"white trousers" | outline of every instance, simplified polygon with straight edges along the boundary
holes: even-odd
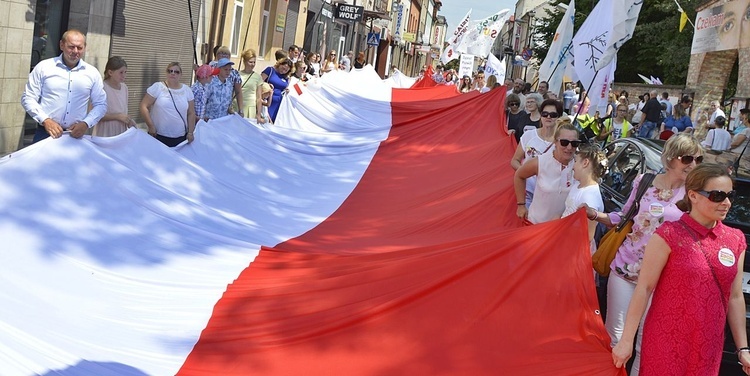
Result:
[[[623,331],[629,303],[635,290],[636,284],[620,277],[613,273],[610,273],[607,289],[607,310],[605,326],[611,339],[611,346],[613,347],[618,343],[621,338]],[[640,367],[640,356],[644,321],[651,303],[650,298],[646,309],[639,325],[636,341],[635,351],[633,364],[629,376],[638,376]]]

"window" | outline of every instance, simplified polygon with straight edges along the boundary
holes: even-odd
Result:
[[[61,39],[62,32],[67,29],[67,17],[62,16],[67,14],[69,6],[69,1],[57,0],[44,1],[40,0],[36,2],[36,11],[34,17],[34,30],[31,53],[31,63],[30,70],[34,68],[36,64],[45,59],[56,56],[60,54],[58,41]]]
[[[234,11],[234,15],[232,27],[232,31],[230,45],[230,51],[233,56],[239,55],[239,44],[241,37],[242,23],[244,7],[243,0],[235,0]]]
[[[260,46],[259,55],[264,56],[267,50],[267,40],[268,32],[270,21],[270,16],[271,0],[265,0],[263,9],[261,26],[260,35],[259,48]]]

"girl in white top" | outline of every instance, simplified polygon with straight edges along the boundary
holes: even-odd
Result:
[[[572,124],[568,117],[559,120],[555,136],[555,146],[551,152],[545,153],[524,163],[516,172],[514,178],[514,185],[517,201],[517,214],[519,218],[526,219],[535,224],[561,218],[565,208],[565,200],[572,186],[573,180],[573,159],[576,149],[580,144],[578,131]],[[525,205],[525,196],[526,180],[533,176],[537,176],[537,180],[532,201],[528,210]]]
[[[524,132],[520,139],[519,143],[511,162],[511,166],[514,170],[518,170],[526,161],[538,156],[551,149],[554,142],[555,136],[556,122],[562,113],[562,103],[556,100],[549,99],[542,102],[541,108],[542,112],[545,116],[541,116],[541,128],[532,131]],[[536,176],[532,176],[526,180],[526,207],[530,205],[535,186]]]
[[[565,210],[562,217],[565,217],[574,213],[580,208],[584,206],[591,207],[600,212],[604,210],[604,207],[598,183],[607,170],[607,156],[598,146],[592,145],[582,145],[575,154],[573,169],[573,176],[575,180],[565,201]],[[593,220],[588,220],[588,231],[592,255],[596,251],[596,247],[594,240],[594,234],[597,226],[597,222]]]

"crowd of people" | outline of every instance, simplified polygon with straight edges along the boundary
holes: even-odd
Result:
[[[275,52],[276,63],[260,72],[256,72],[257,54],[252,48],[240,53],[240,63],[236,69],[228,46],[217,46],[213,51],[215,59],[207,64],[192,67],[196,75],[192,87],[181,83],[184,77],[183,67],[177,62],[168,63],[163,79],[152,84],[140,102],[139,111],[149,134],[168,146],[173,147],[185,141],[193,142],[196,124],[201,120],[207,121],[234,114],[263,123],[274,123],[286,91],[295,84],[306,81],[332,71],[346,71],[363,68],[366,63],[365,53],[360,52],[354,60],[352,50],[339,61],[336,57],[336,51],[331,51],[323,62],[317,53],[303,54],[298,46],[293,45],[287,50],[279,50]],[[97,69],[82,60],[86,47],[86,36],[78,30],[71,29],[63,34],[60,43],[61,55],[38,64],[32,72],[22,98],[24,109],[39,123],[33,141],[37,142],[50,136],[58,138],[67,130],[73,137],[80,138],[92,127],[91,134],[97,137],[108,137],[120,134],[137,125],[128,109],[127,63],[122,57],[112,56],[106,63],[103,80]],[[67,102],[68,81],[75,83],[71,93],[73,100]]]
[[[743,233],[722,224],[735,196],[728,166],[704,162],[704,153],[743,149],[749,140],[750,110],[741,110],[741,125],[732,136],[725,128],[725,118],[716,104],[705,116],[713,118],[714,127],[706,125],[705,136],[700,140],[687,112],[692,103],[687,96],[669,107],[662,101],[669,101],[667,92],[660,96],[654,91],[644,94],[638,104],[630,105],[626,93],[611,95],[605,118],[594,117],[594,124],[585,124],[587,102],[572,95],[563,95],[563,102],[546,93],[526,91],[523,80],[516,80],[506,97],[507,131],[518,136],[518,147],[510,163],[515,170],[514,184],[518,216],[528,224],[537,224],[561,218],[584,208],[587,216],[591,253],[596,252],[595,232],[600,223],[607,229],[620,224],[631,207],[636,207],[631,230],[615,254],[606,288],[607,309],[605,323],[613,349],[613,362],[620,368],[633,356],[631,374],[718,374],[724,342],[723,329],[727,321],[738,349],[738,358],[745,372],[750,374],[750,358],[744,317],[745,311],[742,283],[744,252],[747,247]],[[601,143],[635,135],[667,139],[661,156],[663,169],[650,180],[642,196],[635,198],[644,175],[636,177],[628,199],[621,211],[605,213],[598,183],[610,166]]]
[[[506,131],[519,142],[509,166],[515,170],[514,185],[518,216],[533,225],[569,216],[582,208],[586,211],[591,252],[596,251],[595,230],[599,224],[609,227],[620,224],[629,208],[636,207],[631,231],[615,254],[607,287],[607,311],[605,326],[610,336],[615,366],[622,367],[636,350],[631,374],[717,374],[721,357],[724,323],[728,321],[744,371],[750,374],[750,348],[747,343],[744,299],[741,288],[746,245],[743,233],[722,224],[735,195],[727,167],[703,162],[705,152],[744,151],[750,139],[750,109],[741,110],[741,126],[732,134],[726,130],[726,116],[716,101],[700,114],[696,125],[687,114],[693,102],[688,96],[673,105],[668,93],[646,92],[632,105],[626,92],[611,94],[605,113],[590,115],[585,92],[567,84],[561,100],[542,81],[535,92],[522,79],[506,80]],[[275,122],[284,93],[293,84],[336,70],[360,69],[366,60],[361,52],[355,60],[351,51],[339,61],[332,50],[321,63],[319,54],[302,55],[298,46],[291,46],[288,51],[277,51],[276,63],[259,73],[254,72],[257,55],[251,48],[241,53],[241,70],[235,69],[226,47],[218,47],[212,63],[194,67],[197,80],[191,87],[180,82],[185,70],[177,61],[167,65],[163,79],[150,85],[140,103],[140,113],[150,134],[169,147],[193,141],[196,122],[236,114],[264,123]],[[103,78],[96,69],[82,60],[86,44],[83,33],[71,29],[62,35],[60,56],[40,62],[31,73],[21,103],[39,125],[34,140],[60,136],[66,131],[78,139],[92,126],[94,136],[113,136],[136,124],[128,112],[127,63],[117,55],[107,61]],[[622,210],[605,214],[598,184],[609,168],[608,157],[599,144],[634,135],[666,139],[661,159],[664,171],[649,179],[643,195],[637,198],[633,188]],[[455,85],[459,92],[488,91],[501,87],[494,76],[487,76],[481,71],[460,78],[439,66],[433,78],[438,84]],[[643,175],[633,180],[635,189],[644,181]]]

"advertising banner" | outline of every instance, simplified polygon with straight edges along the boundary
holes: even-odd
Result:
[[[750,47],[750,21],[746,16],[750,10],[750,0],[733,0],[698,12],[695,22],[695,30],[691,50],[691,54],[726,50]]]
[[[358,21],[362,19],[364,8],[363,6],[355,6],[344,4],[338,4],[336,10],[336,19],[344,20],[349,21]]]

